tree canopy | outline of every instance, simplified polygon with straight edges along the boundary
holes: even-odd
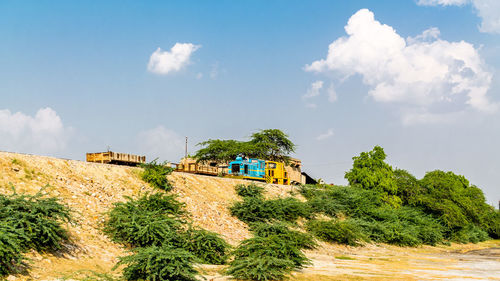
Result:
[[[278,129],[266,129],[252,134],[250,141],[226,140],[213,139],[197,144],[203,148],[200,148],[193,157],[199,161],[206,161],[208,160],[224,162],[228,162],[235,159],[238,155],[242,154],[247,157],[286,162],[289,160],[289,154],[295,151],[295,144],[289,140],[288,135]]]
[[[350,186],[376,192],[381,200],[393,208],[406,207],[416,208],[438,219],[445,228],[447,238],[456,241],[469,241],[475,236],[485,233],[494,238],[500,238],[500,213],[491,206],[487,204],[483,192],[477,187],[471,184],[464,176],[438,170],[429,172],[420,180],[415,177],[405,170],[395,169],[385,162],[386,154],[381,146],[375,146],[372,151],[362,152],[359,156],[353,157],[353,168],[344,175]]]
[[[373,150],[369,152],[363,152],[358,156],[353,157],[353,166],[350,171],[346,172],[345,177],[351,186],[357,186],[366,189],[373,189],[381,193],[384,201],[395,207],[399,206],[401,203],[401,199],[397,196],[396,196],[398,189],[395,179],[393,169],[390,165],[385,162],[386,155],[382,147],[376,145]]]

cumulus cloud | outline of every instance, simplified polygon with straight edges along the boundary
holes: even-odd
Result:
[[[73,130],[69,127],[65,127],[61,119],[53,109],[46,107],[38,110],[34,117],[20,112],[13,113],[7,109],[0,110],[0,149],[8,151],[27,153],[34,153],[49,154],[59,152],[65,149],[68,141],[72,134]]]
[[[420,35],[405,40],[390,26],[376,21],[372,12],[366,9],[362,9],[355,13],[349,20],[345,30],[348,36],[339,38],[329,45],[327,57],[305,66],[306,71],[321,73],[335,73],[345,79],[356,74],[361,76],[364,84],[370,87],[369,94],[375,101],[387,103],[398,104],[413,111],[418,108],[420,114],[432,113],[437,114],[452,111],[462,111],[470,107],[482,112],[495,112],[499,105],[490,101],[487,95],[491,82],[492,74],[487,71],[486,67],[479,54],[472,44],[463,41],[457,42],[449,42],[439,38],[439,29],[433,28],[425,31]]]
[[[149,159],[153,159],[158,158],[162,161],[176,161],[181,158],[184,154],[184,138],[174,131],[166,128],[162,126],[158,126],[158,127],[140,132],[138,136],[138,142],[139,142],[141,151],[143,151],[147,154]]]
[[[326,130],[328,131],[316,137],[316,140],[320,141],[323,140],[327,139],[333,136],[334,136],[334,132],[333,129],[329,128],[331,129]]]
[[[151,55],[148,65],[148,69],[149,71],[157,74],[166,75],[170,73],[176,72],[180,70],[189,64],[191,55],[198,49],[202,46],[198,45],[195,45],[191,43],[177,43],[168,51],[164,51],[159,48]]]
[[[434,6],[440,5],[445,6],[455,5],[460,6],[467,4],[471,4],[475,9],[478,15],[482,20],[481,24],[479,28],[481,32],[492,33],[500,33],[500,1],[496,0],[420,0],[416,3],[419,5]]]

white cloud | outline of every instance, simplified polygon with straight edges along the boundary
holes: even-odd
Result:
[[[316,81],[314,82],[313,82],[307,91],[307,93],[302,97],[305,99],[306,99],[318,96],[319,95],[324,83],[323,81]]]
[[[189,43],[176,43],[171,49],[170,51],[163,51],[159,47],[151,56],[148,65],[148,69],[149,71],[157,74],[166,75],[170,73],[179,71],[188,64],[189,64],[191,55],[198,49],[202,46]]]
[[[370,87],[369,94],[375,101],[396,104],[412,109],[419,108],[421,114],[430,113],[437,114],[464,110],[464,107],[470,107],[482,112],[493,112],[497,110],[498,105],[489,101],[487,95],[491,82],[492,74],[486,71],[486,67],[477,50],[473,45],[464,41],[456,42],[449,42],[439,38],[439,30],[435,28],[424,31],[421,35],[405,40],[390,26],[382,24],[374,19],[374,14],[365,8],[352,15],[345,27],[348,37],[341,37],[330,44],[326,59],[322,59],[305,66],[306,71],[321,73],[333,72],[341,75],[345,78],[357,74],[361,75],[364,84]]]
[[[500,33],[500,0],[420,0],[416,3],[419,5],[434,6],[440,5],[445,6],[454,5],[461,6],[470,3],[475,9],[477,13],[482,20],[482,22],[479,28],[481,32],[492,33]]]
[[[197,72],[196,79],[198,79],[199,80],[203,78],[203,73],[199,72],[198,74]]]
[[[452,5],[465,5],[470,0],[419,0],[418,3],[418,5],[441,5],[445,6]]]
[[[65,149],[68,142],[73,132],[73,128],[65,127],[62,122],[61,119],[53,109],[46,107],[38,110],[34,117],[25,114],[21,112],[12,113],[7,109],[0,110],[0,150],[14,151],[15,152],[48,154],[59,152]]]
[[[330,83],[330,85],[327,91],[328,93],[328,98],[329,102],[333,103],[334,102],[338,99],[336,91],[333,83]]]
[[[140,149],[146,153],[149,159],[159,158],[160,161],[177,161],[184,156],[184,138],[174,131],[166,128],[162,126],[158,126],[158,127],[144,131],[139,133],[138,137],[138,141],[140,145]]]
[[[319,141],[327,139],[333,136],[334,136],[334,132],[332,128],[328,129],[326,133],[321,134],[315,138]]]

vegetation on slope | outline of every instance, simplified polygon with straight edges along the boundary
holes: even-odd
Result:
[[[243,197],[243,201],[235,202],[230,208],[231,213],[249,225],[254,237],[242,241],[233,253],[234,258],[226,272],[234,278],[246,280],[281,280],[289,276],[291,272],[298,270],[309,264],[310,261],[301,250],[314,248],[316,244],[310,235],[290,228],[289,224],[295,224],[298,218],[310,216],[310,212],[306,204],[294,198],[281,198],[270,200],[266,200],[263,195],[263,188],[254,184],[240,185],[235,186],[237,194]]]
[[[484,241],[490,237],[499,238],[500,218],[499,213],[486,203],[482,191],[469,183],[467,179],[451,172],[433,171],[426,174],[423,179],[419,180],[405,170],[394,169],[385,162],[386,155],[381,147],[376,146],[372,151],[362,153],[354,159],[353,168],[345,174],[351,186],[346,187],[321,185],[302,187],[301,192],[308,200],[309,205],[314,213],[320,213],[331,217],[333,222],[311,222],[307,227],[321,239],[336,241],[341,240],[336,232],[335,239],[326,234],[324,227],[328,226],[332,232],[339,223],[339,219],[346,219],[345,223],[351,225],[360,235],[373,241],[406,246],[415,246],[423,244],[433,245],[450,241],[466,243]],[[345,235],[353,235],[352,231]]]
[[[151,162],[140,165],[144,169],[141,175],[142,180],[150,184],[152,187],[161,189],[166,191],[170,191],[173,187],[171,183],[167,180],[167,175],[172,174],[173,168],[166,166],[167,162],[159,163],[156,162],[158,161],[154,160]]]
[[[266,200],[263,195],[263,188],[252,184],[235,186],[237,194],[242,197],[242,201],[235,202],[230,208],[231,214],[249,225],[254,237],[243,241],[234,252],[234,258],[227,272],[235,278],[249,280],[280,280],[287,277],[292,271],[297,270],[309,263],[300,249],[315,247],[311,235],[325,241],[357,246],[370,241],[393,244],[403,246],[434,245],[451,241],[464,243],[484,241],[490,237],[499,238],[500,219],[499,212],[487,204],[481,190],[470,184],[466,178],[450,172],[434,171],[428,173],[420,181],[406,171],[395,169],[385,162],[386,155],[381,147],[377,146],[371,151],[362,153],[354,159],[353,168],[345,174],[350,186],[309,185],[300,187],[300,191],[307,201],[303,202],[291,197]],[[290,229],[289,224],[296,225],[299,218],[306,219],[305,227],[306,233]]]
[[[103,231],[114,241],[129,246],[132,254],[121,258],[115,268],[124,264],[123,278],[127,280],[195,280],[198,273],[194,267],[194,263],[225,264],[230,246],[219,234],[197,227],[193,227],[184,203],[177,202],[175,195],[169,194],[159,191],[158,193],[146,194],[136,198],[126,197],[126,201],[116,203],[107,213],[107,219],[104,224]],[[146,181],[159,189],[167,190],[158,185],[166,175],[158,166],[162,166],[155,163],[150,163],[145,170],[149,169],[149,177],[141,177]]]
[[[43,252],[60,250],[65,242],[69,241],[69,234],[62,224],[71,221],[70,209],[66,206],[59,202],[58,198],[49,197],[41,192],[34,195],[18,194],[14,191],[12,195],[0,195],[0,276],[12,273],[17,273],[21,268],[26,267],[24,253],[32,249]]]

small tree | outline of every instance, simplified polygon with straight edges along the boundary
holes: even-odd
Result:
[[[381,195],[384,201],[395,207],[400,206],[401,200],[397,195],[397,185],[394,176],[393,170],[391,166],[385,162],[386,155],[382,147],[376,145],[373,150],[369,152],[363,152],[358,156],[353,158],[353,167],[350,171],[346,172],[345,177],[351,186],[358,186],[365,189],[372,189],[378,191]]]

